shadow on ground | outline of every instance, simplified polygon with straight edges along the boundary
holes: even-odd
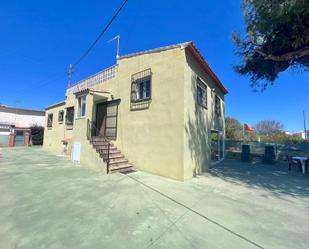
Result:
[[[232,183],[244,185],[253,188],[260,188],[268,191],[274,195],[279,195],[283,194],[292,196],[293,197],[309,197],[309,174],[303,175],[299,172],[298,167],[294,167],[291,171],[288,171],[288,165],[283,163],[271,165],[269,164],[264,164],[257,162],[252,162],[248,163],[235,160],[226,159],[221,163],[209,169],[208,173],[213,176],[221,178]]]

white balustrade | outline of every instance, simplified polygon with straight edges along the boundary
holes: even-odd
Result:
[[[72,86],[68,87],[66,91],[66,96],[70,95],[83,90],[94,87],[95,86],[103,83],[104,82],[114,78],[116,74],[117,66],[118,65],[116,65],[109,68],[103,70],[85,79],[78,82]]]

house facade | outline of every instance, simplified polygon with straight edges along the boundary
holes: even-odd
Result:
[[[7,146],[26,146],[30,143],[31,127],[35,125],[40,126],[44,126],[45,122],[45,113],[44,111],[25,109],[6,106],[0,105],[0,146],[6,147]]]
[[[133,166],[137,169],[179,180],[186,180],[206,170],[212,163],[222,159],[224,155],[224,97],[227,91],[192,42],[188,42],[118,57],[116,65],[100,72],[67,88],[65,101],[56,104],[46,108],[46,127],[44,135],[44,147],[58,153],[63,152],[70,155],[73,160],[90,167],[98,167],[108,172],[129,169]]]

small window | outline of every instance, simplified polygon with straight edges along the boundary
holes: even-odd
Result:
[[[58,122],[61,123],[63,122],[64,118],[64,111],[62,110],[58,112]]]
[[[71,126],[73,125],[74,119],[74,107],[69,107],[68,109],[67,107],[66,114],[66,125]]]
[[[85,95],[78,97],[78,109],[77,116],[78,118],[85,117],[86,113],[86,95]]]
[[[202,106],[206,108],[207,108],[207,86],[202,82],[200,78],[197,78],[197,103]]]
[[[48,114],[47,125],[47,127],[52,127],[53,121],[53,114],[51,113],[52,114]]]
[[[216,94],[215,99],[215,111],[216,115],[221,116],[221,100],[220,99]]]
[[[141,72],[132,75],[131,82],[131,101],[134,102],[150,100],[151,98],[151,71],[152,70],[148,69]]]

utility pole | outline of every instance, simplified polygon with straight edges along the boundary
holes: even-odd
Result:
[[[72,64],[69,64],[68,71],[68,87],[72,86],[71,85],[71,82],[72,78],[73,68]]]
[[[307,136],[306,121],[306,111],[303,111],[304,126],[304,138],[307,139],[308,137]]]
[[[118,35],[117,40],[117,51],[116,58],[118,59],[120,55],[119,54],[120,40],[120,35]]]

